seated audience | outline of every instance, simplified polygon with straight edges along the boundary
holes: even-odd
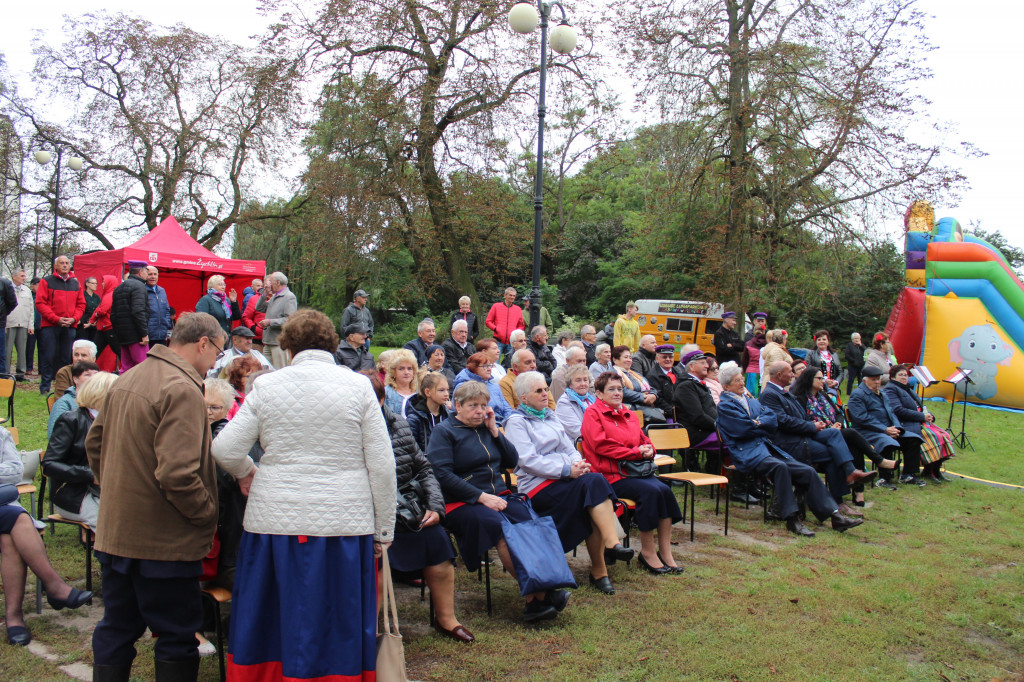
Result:
[[[511,346],[511,350],[507,351],[502,359],[501,365],[507,372],[511,367],[511,362],[513,354],[517,351],[528,347],[528,345],[525,331],[521,329],[516,329],[511,333],[509,345]]]
[[[50,499],[57,513],[69,520],[84,522],[95,531],[99,508],[99,489],[89,463],[85,448],[85,438],[110,388],[118,376],[108,373],[98,372],[82,385],[81,390],[76,397],[78,405],[77,409],[66,412],[56,421],[42,461],[43,472],[50,480]]]
[[[547,345],[548,337],[548,328],[542,325],[538,325],[531,330],[530,337],[527,347],[532,351],[536,359],[537,370],[544,375],[546,382],[550,383],[552,373],[556,367],[556,362],[551,350]]]
[[[514,390],[514,382],[518,375],[526,372],[537,371],[535,357],[532,351],[528,349],[522,349],[513,354],[511,369],[499,383],[504,397],[513,410],[519,406],[519,399]],[[554,410],[555,402],[549,393],[549,407]]]
[[[717,407],[705,382],[708,368],[708,360],[702,350],[697,349],[686,352],[679,360],[686,373],[676,381],[673,393],[676,419],[688,432],[691,447],[712,450],[718,449],[719,445],[715,429],[715,422],[717,415]],[[720,469],[720,459],[708,456],[707,473],[718,473]]]
[[[492,371],[492,376],[496,381],[500,381],[505,375],[507,370],[500,362],[501,354],[501,347],[499,343],[489,336],[488,338],[478,340],[475,345],[476,352],[481,352],[485,354],[489,363],[493,364]]]
[[[706,354],[708,364],[707,375],[705,379],[705,384],[709,390],[716,405],[716,407],[719,403],[723,388],[719,380],[719,365],[715,356],[710,354]]]
[[[89,378],[101,370],[96,363],[88,361],[78,361],[72,367],[72,385],[66,389],[63,396],[56,400],[50,412],[47,427],[47,438],[51,437],[55,423],[60,416],[66,412],[77,409],[76,393]]]
[[[584,413],[588,407],[595,403],[596,398],[591,391],[593,382],[590,371],[581,363],[570,366],[564,377],[568,385],[556,403],[555,414],[570,439],[575,443],[576,439],[580,437]]]
[[[657,392],[658,398],[656,406],[660,408],[668,419],[675,420],[674,389],[681,377],[680,371],[675,365],[674,355],[675,347],[669,344],[656,345],[656,365],[647,373],[647,379],[652,388]]]
[[[793,383],[799,377],[808,366],[807,362],[799,358],[795,358],[791,364],[791,368],[793,373]]]
[[[397,351],[397,349],[388,350],[382,351],[377,358],[376,365],[377,373],[382,382],[386,382],[387,371],[391,359]]]
[[[250,374],[263,369],[256,358],[250,355],[243,355],[236,358],[222,370],[221,376],[231,385],[235,392],[234,398],[228,414],[228,420],[232,419],[244,402],[246,381]]]
[[[591,466],[580,455],[550,407],[547,384],[542,374],[532,371],[518,374],[514,387],[521,404],[505,423],[505,436],[515,447],[519,457],[516,469],[518,492],[528,496],[538,514],[550,516],[554,519],[565,553],[585,541],[591,562],[589,583],[604,594],[614,594],[615,590],[608,576],[607,565],[619,560],[631,560],[634,554],[633,550],[623,547],[619,541],[614,506],[615,495],[604,475],[590,472]]]
[[[459,546],[459,552],[468,571],[476,571],[481,560],[492,547],[496,547],[501,563],[510,574],[516,574],[502,531],[503,516],[514,523],[530,519],[529,509],[515,497],[508,497],[503,472],[517,465],[518,456],[515,448],[499,430],[495,412],[488,402],[494,397],[480,381],[465,381],[455,390],[456,415],[434,428],[426,454],[443,493],[446,506],[445,526],[454,534]],[[570,596],[567,590],[553,590],[546,593],[533,593],[526,595],[524,621],[531,622],[554,618],[566,605]],[[470,357],[466,372],[480,353]]]
[[[574,340],[575,336],[573,332],[569,330],[563,330],[556,335],[556,344],[551,351],[556,363],[556,370],[566,364],[566,353],[570,345]]]
[[[464,369],[466,361],[475,351],[475,347],[468,340],[469,333],[467,323],[463,320],[456,320],[452,325],[450,332],[450,337],[441,344],[445,353],[448,366],[452,372],[453,376]]]
[[[439,374],[445,377],[449,381],[449,386],[454,384],[455,375],[448,365],[445,347],[434,344],[427,348],[428,362],[419,368],[418,375],[420,382],[427,374]]]
[[[597,377],[606,372],[615,372],[614,366],[611,360],[612,348],[608,343],[601,343],[596,346],[595,353],[596,358],[589,368],[592,375],[596,382]]]
[[[500,424],[504,422],[513,410],[506,400],[498,383],[491,375],[492,365],[486,354],[482,353],[474,353],[467,362],[467,367],[456,378],[454,386],[455,392],[465,382],[482,383],[490,395],[489,405],[494,411]]]
[[[431,434],[435,427],[449,418],[450,398],[450,385],[446,377],[439,373],[431,373],[421,378],[418,395],[414,396],[407,406],[407,422],[414,438],[420,449],[425,452],[428,447]]]
[[[58,610],[65,608],[76,609],[93,599],[93,592],[74,589],[64,581],[51,565],[40,533],[43,523],[38,530],[29,513],[15,500],[0,506],[0,584],[3,588],[5,607],[6,642],[11,645],[27,646],[31,641],[31,634],[26,625],[23,609],[27,573],[26,568],[31,570],[41,581],[51,607]],[[18,486],[23,476],[23,463],[9,431],[0,426],[0,485]]]
[[[97,345],[88,339],[80,339],[73,342],[72,349],[72,360],[71,364],[63,366],[58,370],[54,379],[53,390],[55,397],[59,399],[72,383],[72,369],[75,363],[81,362],[85,361],[95,363],[97,356]]]
[[[575,340],[565,352],[565,362],[561,365],[553,372],[550,387],[552,398],[557,402],[566,388],[567,382],[567,372],[570,367],[578,365],[583,366],[586,370],[586,354],[581,342]]]
[[[832,528],[841,532],[860,525],[864,520],[843,515],[813,468],[795,460],[771,441],[777,423],[776,414],[763,406],[755,399],[747,397],[744,375],[739,366],[732,362],[723,364],[720,370],[724,391],[720,402],[717,423],[733,463],[741,473],[766,477],[774,486],[777,514],[786,521],[787,529],[795,534],[809,537],[815,534],[800,521],[798,506],[794,494],[794,486],[802,494],[809,509],[822,523],[830,518]]]
[[[642,412],[644,416],[644,424],[664,424],[666,420],[664,412],[656,406],[658,395],[645,378],[640,374],[632,370],[633,356],[628,346],[622,345],[613,348],[611,358],[615,370],[623,380],[624,390],[624,403],[629,409]]]
[[[407,348],[395,350],[389,360],[385,382],[386,388],[386,405],[396,414],[405,418],[407,402],[419,391],[418,370],[419,364],[414,353]]]
[[[417,338],[411,340],[404,344],[403,348],[413,353],[416,367],[418,367],[427,361],[426,350],[428,346],[433,345],[436,337],[436,330],[433,320],[429,318],[424,318],[417,326]]]
[[[361,322],[353,322],[343,329],[343,337],[335,353],[335,360],[337,364],[348,367],[356,372],[374,369],[375,365],[373,354],[366,348],[366,341],[369,331],[366,325]]]
[[[255,334],[249,329],[243,326],[233,328],[230,334],[231,345],[218,360],[206,376],[210,378],[218,378],[224,368],[237,358],[245,356],[249,356],[256,360],[261,369],[273,369],[272,364],[261,352],[253,348]]]
[[[580,338],[587,355],[586,363],[588,367],[596,361],[596,329],[591,325],[583,325],[580,330]]]
[[[911,364],[900,364],[890,369],[890,381],[883,391],[885,399],[902,426],[909,432],[920,436],[923,440],[920,451],[924,480],[937,484],[949,481],[941,472],[944,460],[954,456],[952,437],[949,433],[934,423],[934,415],[924,407],[922,400],[909,384]]]
[[[851,425],[863,435],[880,454],[888,459],[899,448],[903,453],[903,473],[898,482],[903,484],[922,487],[926,485],[924,479],[918,477],[921,461],[922,437],[906,429],[902,424],[881,392],[881,378],[883,370],[875,364],[866,363],[862,373],[862,382],[848,398],[848,408]],[[882,469],[880,481],[877,485],[893,489],[892,470]]]
[[[633,370],[645,378],[656,365],[656,354],[657,342],[653,335],[648,334],[641,336],[640,341],[639,350],[632,355],[633,363]]]
[[[638,563],[653,574],[680,573],[684,570],[677,565],[671,550],[671,526],[683,518],[671,488],[654,477],[629,477],[620,464],[624,461],[652,460],[656,453],[650,440],[642,431],[634,414],[623,406],[623,381],[616,372],[606,372],[596,379],[596,402],[584,412],[582,430],[584,456],[592,470],[605,476],[617,497],[632,499],[637,503],[632,519],[640,531],[641,548]],[[657,546],[654,539],[654,530],[658,531]]]
[[[825,464],[829,492],[846,515],[857,515],[862,514],[843,502],[843,496],[851,492],[850,484],[866,483],[877,476],[877,471],[865,472],[854,465],[853,457],[840,431],[829,427],[825,422],[811,418],[797,399],[787,391],[792,378],[792,369],[788,361],[778,360],[768,368],[769,382],[763,387],[761,401],[763,405],[774,413],[777,421],[777,429],[773,442],[797,460],[809,464]]]

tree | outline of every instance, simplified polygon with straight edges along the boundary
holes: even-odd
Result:
[[[295,51],[308,69],[322,74],[333,84],[349,80],[369,120],[350,135],[352,144],[366,153],[366,161],[377,166],[368,176],[380,189],[390,188],[390,229],[398,230],[417,264],[430,263],[428,246],[436,251],[444,276],[436,283],[450,305],[463,293],[481,306],[471,264],[482,254],[470,251],[459,229],[471,212],[484,206],[459,202],[452,176],[457,172],[486,179],[506,145],[499,132],[515,123],[518,105],[529,100],[536,88],[537,39],[511,38],[506,19],[507,5],[499,2],[466,3],[456,0],[385,2],[381,0],[338,0],[325,5],[309,18],[298,8],[284,12],[277,36],[286,49]],[[574,65],[576,58],[551,62],[552,75],[563,71],[584,82]],[[339,94],[331,87],[326,93],[329,98]],[[362,145],[356,133],[368,133]],[[285,8],[283,1],[273,7]]]
[[[929,76],[922,57],[930,48],[923,32],[922,15],[911,0],[826,0],[817,4],[795,0],[698,0],[694,3],[654,0],[640,5],[621,3],[635,59],[646,67],[644,98],[656,102],[667,116],[705,132],[704,157],[696,173],[714,173],[726,178],[727,190],[720,217],[724,270],[719,274],[732,300],[746,303],[754,291],[741,264],[761,258],[770,287],[787,274],[788,262],[778,257],[781,247],[797,243],[793,236],[805,230],[828,235],[853,232],[863,216],[897,215],[910,196],[948,196],[964,182],[960,174],[942,164],[943,148],[938,144],[915,142],[907,129],[927,127],[927,101],[915,93],[913,83]]]
[[[234,44],[181,27],[159,28],[144,20],[121,15],[96,14],[70,19],[66,26],[67,43],[55,48],[37,40],[34,78],[41,91],[36,99],[28,102],[5,94],[17,122],[29,131],[32,149],[58,147],[85,160],[85,171],[63,179],[59,216],[111,249],[114,230],[151,229],[173,214],[192,236],[212,249],[232,226],[270,218],[268,214],[242,211],[258,180],[257,162],[265,175],[275,167],[280,145],[293,125],[288,116],[294,99],[295,72],[286,61],[249,53]],[[53,102],[74,102],[69,121],[51,121],[41,112]],[[22,193],[42,197],[54,207],[53,190],[22,183]]]
[[[1024,273],[1024,249],[1013,245],[1009,241],[1002,233],[994,231],[990,232],[981,229],[980,225],[972,225],[971,233],[976,237],[985,241],[1000,251],[1016,274],[1021,278]]]

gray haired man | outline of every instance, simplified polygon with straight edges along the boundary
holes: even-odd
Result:
[[[282,328],[289,316],[297,310],[297,301],[295,296],[288,287],[288,279],[282,272],[274,272],[267,277],[272,293],[267,305],[266,318],[258,323],[264,329],[263,340],[265,354],[269,349],[270,361],[277,370],[289,365],[290,359],[286,352],[281,349],[278,343],[278,338]]]

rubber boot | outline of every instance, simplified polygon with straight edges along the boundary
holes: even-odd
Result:
[[[128,682],[130,678],[131,664],[127,665],[93,665],[93,682]]]
[[[156,682],[196,682],[200,663],[199,656],[184,660],[176,660],[172,661],[155,659],[155,678]]]

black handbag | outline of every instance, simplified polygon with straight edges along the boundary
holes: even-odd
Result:
[[[399,531],[418,532],[427,511],[421,501],[423,494],[423,489],[421,484],[418,480],[412,479],[398,490],[396,502],[396,525]]]
[[[628,460],[619,462],[619,472],[623,477],[630,478],[648,478],[653,476],[657,473],[657,468],[652,459],[643,459],[641,460]]]

